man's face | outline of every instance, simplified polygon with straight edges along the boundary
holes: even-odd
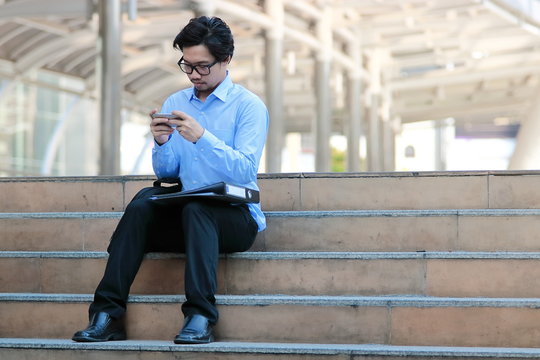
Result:
[[[191,74],[187,74],[188,78],[193,84],[197,91],[198,98],[205,98],[226,78],[227,62],[218,62],[210,68],[210,73],[207,75],[200,75],[195,69]],[[216,60],[204,45],[195,45],[197,46],[185,47],[183,49],[183,62],[193,66],[198,65],[210,65],[216,61]]]

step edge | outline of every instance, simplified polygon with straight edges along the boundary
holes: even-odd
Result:
[[[129,340],[118,342],[94,343],[78,343],[64,339],[41,339],[5,338],[0,340],[0,348],[7,349],[28,349],[49,350],[124,351],[157,352],[200,352],[262,354],[297,354],[320,355],[361,355],[384,356],[397,356],[454,357],[458,356],[508,358],[540,358],[540,349],[532,348],[445,347],[433,346],[405,346],[374,344],[320,344],[298,343],[269,343],[247,342],[216,342],[208,344],[194,345],[176,345],[169,341],[148,340],[144,341]]]
[[[439,217],[458,216],[481,217],[527,216],[540,216],[540,209],[525,208],[521,209],[512,208],[510,209],[505,208],[503,209],[380,209],[358,210],[310,210],[288,211],[265,211],[265,215],[270,218],[275,217],[301,217],[314,218],[337,217]]]
[[[283,217],[296,218],[300,217],[305,218],[361,217],[436,217],[459,216],[479,217],[530,216],[540,216],[540,209],[535,209],[525,208],[523,209],[435,209],[385,210],[313,210],[291,211],[264,211],[265,216],[271,218],[278,218]],[[105,219],[109,218],[114,219],[120,218],[124,212],[112,212],[0,212],[0,218],[5,220],[10,219]]]
[[[216,304],[224,306],[262,306],[285,305],[351,307],[419,307],[423,308],[430,307],[484,307],[507,308],[540,308],[540,298],[488,298],[484,297],[470,298],[435,297],[414,295],[349,296],[343,295],[335,296],[323,295],[216,295]],[[41,302],[62,303],[90,303],[93,299],[93,294],[61,294],[29,293],[0,293],[0,302],[28,302],[37,303]],[[133,303],[170,304],[182,304],[185,300],[185,295],[130,295],[128,302]]]
[[[540,175],[540,171],[536,170],[460,170],[456,171],[403,171],[381,172],[345,172],[341,173],[329,172],[296,172],[274,173],[257,173],[258,180],[304,179],[315,178],[328,178],[332,179],[337,178],[407,178],[430,177],[476,177],[497,176],[513,176],[517,177],[526,176],[536,176]],[[23,182],[52,182],[56,183],[85,182],[120,182],[143,181],[152,181],[156,180],[156,176],[152,174],[144,175],[113,175],[83,176],[34,176],[12,177],[14,176],[0,178],[0,183]]]
[[[319,252],[299,251],[248,251],[239,253],[223,254],[219,256],[224,259],[257,260],[377,260],[428,260],[433,259],[450,260],[454,259],[459,260],[536,260],[540,259],[540,252],[515,251],[507,252],[502,251],[488,252],[442,251],[363,252],[331,252],[323,251]],[[13,259],[17,258],[26,259],[106,259],[109,254],[105,251],[0,251],[0,259],[4,258]],[[164,259],[184,259],[185,255],[180,253],[152,252],[145,255],[145,259],[157,260]]]
[[[0,212],[0,220],[19,219],[113,219],[120,218],[123,214],[123,212],[115,212],[111,211],[109,212]]]

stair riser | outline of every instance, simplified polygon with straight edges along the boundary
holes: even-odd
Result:
[[[508,176],[478,172],[469,174],[459,175],[449,173],[415,176],[397,173],[378,176],[367,174],[353,174],[348,177],[340,177],[321,174],[299,174],[287,177],[276,177],[262,175],[259,181],[261,192],[261,202],[265,210],[404,209],[484,208],[540,208],[540,195],[536,190],[540,175],[520,175]],[[72,179],[56,178],[32,180],[4,179],[0,182],[0,200],[3,212],[80,211],[121,211],[139,189],[151,185],[154,177],[113,177],[109,178],[78,178]]]
[[[58,180],[42,181],[16,181],[10,182],[0,181],[0,203],[2,203],[2,212],[45,212],[68,211],[123,211],[125,202],[132,198],[124,199],[131,192],[132,187],[146,186],[152,182],[146,181],[131,181],[125,184],[120,181],[98,181],[89,179],[81,181],[62,181]]]
[[[415,260],[372,260],[368,261],[348,260],[323,260],[319,259],[305,260],[260,260],[222,259],[218,271],[218,294],[310,294],[314,295],[373,294],[387,294],[406,293],[419,294],[424,292],[424,262]],[[0,259],[0,287],[5,292],[81,293],[93,293],[103,273],[106,259]],[[143,263],[131,290],[131,294],[184,294],[184,259],[167,259],[153,260],[147,259]]]
[[[540,297],[540,260],[486,259],[383,259],[361,260],[328,259],[274,260],[221,259],[218,271],[218,294],[278,294],[301,295],[370,295],[411,294],[448,297],[520,297],[531,298]],[[0,258],[0,288],[2,292],[61,293],[93,293],[104,271],[106,259]],[[184,259],[146,259],[143,263],[131,290],[131,294],[184,294],[183,271]]]
[[[428,308],[406,307],[311,306],[289,305],[245,306],[219,306],[221,318],[216,330],[217,339],[225,341],[293,342],[320,343],[322,338],[327,343],[370,343],[400,345],[453,346],[533,347],[538,346],[537,331],[540,315],[539,309],[517,308],[467,307],[463,308],[443,307]],[[3,337],[70,338],[74,332],[86,326],[88,304],[54,303],[3,303],[0,310],[3,320],[0,324],[0,332]],[[182,325],[180,304],[137,304],[129,304],[128,319],[128,335],[130,339],[172,340]]]
[[[435,251],[540,251],[540,222],[538,216],[457,216],[386,217],[333,217],[311,218],[294,217],[268,218],[268,228],[260,235],[265,250],[270,251]]]
[[[252,250],[281,251],[475,251],[540,251],[540,220],[538,216],[453,216],[396,217],[392,216],[363,217],[359,216],[303,217],[269,216],[267,220],[268,228],[258,236]],[[105,251],[111,235],[119,220],[117,216],[112,218],[100,218],[0,219],[0,249],[6,251]]]
[[[110,218],[96,218],[90,219],[76,218],[12,219],[0,219],[0,246],[2,251],[105,251],[108,245],[111,235],[119,221],[117,217]]]

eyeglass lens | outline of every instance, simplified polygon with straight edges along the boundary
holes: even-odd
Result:
[[[198,74],[203,75],[208,75],[210,72],[210,68],[217,63],[217,62],[207,65],[191,65],[183,62],[183,57],[179,60],[178,65],[183,72],[187,74],[191,74],[195,70]]]

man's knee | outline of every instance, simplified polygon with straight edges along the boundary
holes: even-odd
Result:
[[[151,200],[147,198],[141,198],[139,199],[135,199],[130,202],[126,207],[125,213],[126,212],[138,212],[136,213],[151,211],[153,206],[153,200]]]
[[[211,205],[205,202],[199,201],[190,201],[183,206],[181,218],[182,225],[186,232],[192,234],[197,234],[196,238],[213,237],[209,235],[219,232],[217,223]]]
[[[208,205],[202,202],[196,201],[190,201],[183,206],[182,213],[182,217],[184,221],[188,221],[192,219],[201,217],[201,216],[205,217],[209,215],[209,210]]]

